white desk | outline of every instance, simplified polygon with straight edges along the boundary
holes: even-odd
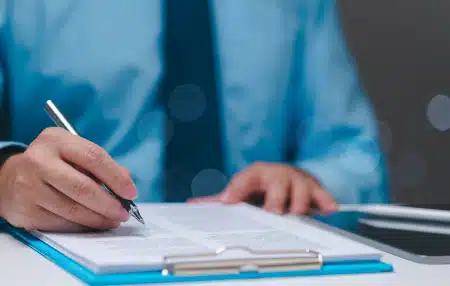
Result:
[[[382,286],[389,285],[403,285],[407,286],[416,285],[450,285],[450,265],[426,265],[416,264],[403,259],[386,254],[384,261],[394,264],[395,273],[360,275],[330,276],[316,277],[306,277],[291,279],[262,279],[256,280],[213,283],[204,283],[201,285],[214,285],[261,286],[272,285],[276,286],[281,285],[318,285],[322,286],[331,285],[378,285]],[[80,281],[65,272],[51,262],[47,260],[28,247],[16,240],[8,234],[0,232],[0,285],[62,285],[66,286],[77,285],[83,285]],[[166,286],[184,286],[199,285],[197,284],[163,284]]]

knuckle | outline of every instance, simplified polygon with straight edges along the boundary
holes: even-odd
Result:
[[[273,202],[275,202],[284,201],[286,197],[286,193],[282,191],[271,191],[271,195],[270,196]]]
[[[285,201],[281,199],[273,199],[266,202],[266,206],[270,209],[280,209],[284,208],[284,203]]]
[[[78,217],[78,216],[80,209],[80,205],[78,203],[74,202],[70,204],[67,210],[68,215],[70,218],[74,218]]]
[[[281,175],[282,175],[287,178],[290,178],[296,175],[297,175],[296,172],[293,171],[290,166],[279,166],[278,169]]]
[[[87,179],[81,179],[77,181],[74,183],[72,191],[75,197],[79,198],[90,197],[92,196],[92,192],[89,187],[89,185],[87,181]]]
[[[233,175],[231,179],[230,180],[229,185],[234,186],[239,185],[242,180],[242,177],[240,173]]]
[[[105,152],[98,146],[94,145],[90,145],[87,150],[86,153],[86,160],[89,164],[94,165],[102,164],[105,158]]]
[[[256,170],[265,169],[263,168],[267,167],[268,164],[266,162],[260,161],[258,161],[254,163],[251,166],[251,168]]]
[[[22,195],[25,191],[26,190],[31,187],[31,185],[27,176],[23,174],[20,173],[13,177],[12,185],[17,195]]]
[[[321,191],[321,190],[312,180],[306,179],[307,180],[302,180],[302,185],[303,183],[304,188],[311,192]]]
[[[61,133],[60,134],[60,129],[56,127],[48,127],[42,131],[38,137],[40,140],[49,141],[54,141]]]
[[[318,189],[323,190],[321,183],[315,178],[313,177],[308,177],[308,181],[311,186]]]
[[[45,128],[39,135],[37,139],[44,139],[50,137],[51,137],[54,132],[54,127],[47,127],[49,128]]]
[[[33,167],[38,167],[42,165],[44,160],[41,159],[42,156],[39,156],[40,150],[35,148],[33,148],[26,151],[25,151],[22,157],[22,162],[28,166]]]
[[[42,157],[41,154],[44,150],[47,151],[54,149],[61,145],[60,142],[65,134],[64,131],[59,128],[55,127],[50,127],[45,129],[40,133],[38,137],[31,142],[25,153],[29,154],[31,158],[38,157]]]

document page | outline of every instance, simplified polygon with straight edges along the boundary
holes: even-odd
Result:
[[[131,219],[116,229],[109,231],[72,234],[33,232],[34,235],[96,272],[138,271],[143,270],[161,269],[165,256],[175,255],[205,253],[214,253],[217,249],[228,246],[246,247],[253,250],[292,251],[309,249],[320,252],[326,260],[355,259],[370,259],[379,258],[380,254],[374,249],[300,221],[296,221],[272,214],[246,204],[229,205],[213,204],[139,204],[138,207],[147,224],[143,225]]]

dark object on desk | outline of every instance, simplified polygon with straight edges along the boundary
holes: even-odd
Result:
[[[424,209],[437,210],[450,211],[450,204],[402,204],[402,206],[418,208]]]
[[[330,215],[315,215],[312,217],[320,223],[323,223],[333,228],[334,230],[361,242],[396,256],[419,263],[428,264],[450,264],[450,223],[437,222],[426,220],[414,220],[394,218],[379,217],[358,212],[338,212]],[[440,206],[440,210],[448,207]]]

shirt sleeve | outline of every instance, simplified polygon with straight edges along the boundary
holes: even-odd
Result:
[[[321,183],[324,188],[332,194],[339,203],[381,203],[387,201],[387,175],[384,156],[379,143],[377,122],[369,100],[360,85],[355,64],[349,53],[340,25],[337,6],[335,1],[312,1],[312,7],[302,39],[304,44],[299,47],[300,85],[299,114],[296,126],[296,163],[297,167],[311,174]]]
[[[16,153],[23,152],[28,146],[20,142],[16,142],[6,141],[4,140],[10,140],[10,129],[9,131],[10,124],[8,98],[7,99],[8,94],[5,93],[6,81],[4,70],[5,66],[6,59],[5,50],[0,45],[0,168],[4,161],[10,156]],[[4,26],[7,16],[7,1],[0,1],[0,34],[3,35],[5,24]]]
[[[10,156],[14,154],[22,152],[26,150],[27,146],[28,145],[18,142],[8,142],[0,141],[0,168],[2,164],[9,156]]]

